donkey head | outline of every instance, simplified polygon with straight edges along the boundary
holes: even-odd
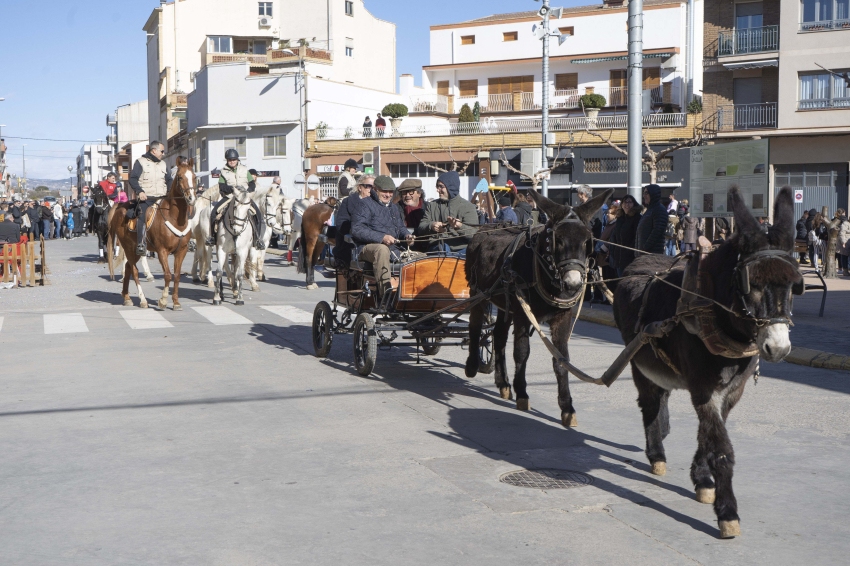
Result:
[[[538,239],[538,253],[549,260],[549,269],[558,276],[563,290],[573,297],[582,291],[585,280],[587,259],[592,249],[592,234],[588,227],[588,223],[609,197],[613,194],[613,190],[608,190],[576,207],[561,205],[541,195],[536,190],[528,191],[540,210],[548,216],[544,236]]]
[[[791,351],[789,331],[792,294],[802,294],[803,282],[797,262],[793,258],[795,237],[793,201],[791,187],[784,187],[776,197],[774,212],[774,223],[766,234],[746,207],[738,188],[733,186],[730,190],[730,198],[736,226],[739,257],[733,281],[738,300],[747,316],[756,320],[758,325],[757,342],[761,356],[770,362],[779,362]]]
[[[176,163],[177,167],[177,172],[175,176],[174,182],[181,190],[183,196],[189,205],[194,205],[196,197],[195,189],[196,191],[197,178],[194,172],[194,160],[191,158],[187,160],[179,156]]]

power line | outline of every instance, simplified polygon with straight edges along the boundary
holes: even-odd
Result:
[[[98,143],[106,146],[105,140],[102,139],[98,140],[65,139],[41,138],[14,136],[3,135],[3,139],[19,139],[23,140],[44,141],[69,142],[78,142],[91,144],[94,143]]]

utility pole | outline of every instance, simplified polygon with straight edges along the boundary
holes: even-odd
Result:
[[[543,6],[541,10],[543,17],[543,37],[542,74],[541,80],[542,90],[542,144],[541,169],[546,169],[548,165],[548,146],[547,142],[549,126],[549,39],[550,24],[549,11],[549,0],[543,0]],[[549,176],[545,175],[542,180],[541,192],[543,196],[548,197]]]
[[[628,142],[627,146],[628,158],[628,191],[630,195],[636,198],[638,203],[642,202],[642,148],[641,144],[642,128],[642,42],[643,20],[643,0],[631,0],[628,5]]]
[[[22,182],[21,189],[22,195],[22,199],[25,198],[26,194],[27,177],[26,170],[26,161],[25,150],[26,144],[22,144],[23,154],[23,167]]]

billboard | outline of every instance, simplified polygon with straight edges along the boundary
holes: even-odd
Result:
[[[731,216],[728,204],[728,188],[732,185],[738,185],[744,201],[754,216],[769,216],[769,160],[769,140],[761,139],[710,145],[690,148],[690,213],[696,217]]]

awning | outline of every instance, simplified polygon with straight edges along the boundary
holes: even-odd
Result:
[[[577,64],[582,64],[628,60],[628,55],[621,55],[617,56],[574,59],[570,60],[570,63]],[[671,57],[676,53],[670,52],[663,52],[659,53],[643,53],[643,59],[648,59],[659,58],[666,59]]]
[[[727,70],[748,69],[752,69],[770,67],[778,67],[778,59],[771,59],[769,60],[765,60],[744,62],[724,63],[723,65]]]

